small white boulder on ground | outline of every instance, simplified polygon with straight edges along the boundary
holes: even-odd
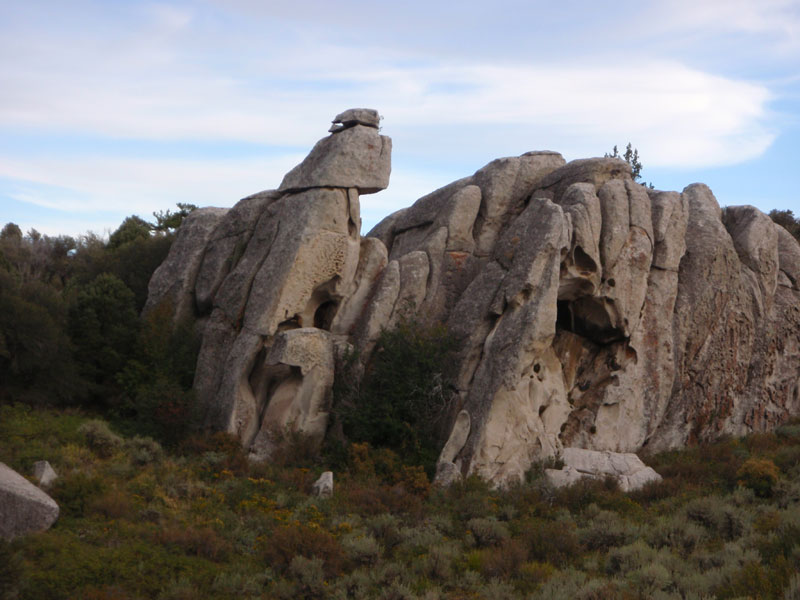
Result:
[[[329,498],[333,493],[333,474],[330,470],[322,473],[318,480],[313,484],[312,491],[315,496],[322,498]]]
[[[560,487],[571,485],[575,483],[583,477],[589,477],[597,479],[612,476],[617,480],[620,488],[623,492],[629,492],[640,488],[652,481],[661,481],[661,477],[657,472],[643,463],[636,454],[589,450],[578,448],[564,448],[560,456],[565,466],[561,469],[545,469],[545,475],[553,486]]]
[[[0,462],[0,537],[9,540],[22,535],[47,530],[59,516],[59,508],[57,504],[52,498],[21,475],[4,464]]]
[[[37,481],[40,488],[45,489],[49,489],[58,477],[58,476],[48,461],[43,460],[41,461],[37,461],[34,465],[34,477]]]

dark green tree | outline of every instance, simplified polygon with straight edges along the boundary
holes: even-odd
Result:
[[[782,226],[797,239],[800,241],[800,218],[795,218],[792,210],[780,210],[774,209],[769,212],[770,218],[776,223]]]
[[[183,221],[190,213],[198,208],[196,205],[188,203],[177,203],[178,211],[173,213],[171,210],[152,212],[157,222],[151,226],[155,231],[164,232],[173,232],[179,228]]]
[[[37,404],[62,404],[71,402],[82,394],[82,386],[75,363],[72,358],[72,348],[66,329],[66,307],[60,293],[52,287],[37,281],[21,283],[5,270],[0,268],[0,382],[0,401],[21,401]]]
[[[632,147],[632,144],[629,142],[626,147],[624,154],[620,155],[617,146],[615,145],[611,153],[605,153],[603,157],[612,158],[620,158],[630,165],[632,174],[633,180],[639,182],[641,176],[641,172],[643,167],[639,157],[638,149]],[[650,189],[654,188],[653,184],[641,182],[643,185],[647,185]]]
[[[89,385],[91,398],[96,401],[109,402],[118,390],[114,379],[127,362],[133,351],[138,332],[138,320],[133,292],[115,275],[104,273],[79,289],[69,313],[69,332],[75,348],[75,354],[80,366],[82,374]]]
[[[150,237],[152,229],[152,225],[135,215],[126,218],[119,227],[110,236],[108,244],[108,249],[114,249],[138,239],[146,239]]]
[[[404,320],[394,330],[382,332],[360,385],[355,385],[350,374],[339,373],[340,381],[334,390],[336,410],[348,440],[355,442],[367,442],[374,447],[386,447],[395,451],[409,464],[423,465],[431,475],[442,441],[442,427],[449,414],[452,384],[450,353],[454,350],[455,342],[443,326],[427,327],[414,320]],[[341,377],[350,381],[341,382]]]
[[[192,387],[199,345],[199,337],[196,332],[194,320],[188,319],[177,324],[173,324],[174,307],[167,300],[148,312],[142,319],[134,354],[116,378],[123,391],[123,403],[120,408],[124,416],[134,422],[138,432],[154,437],[168,445],[175,445],[190,430],[194,421],[192,413],[194,398]]]

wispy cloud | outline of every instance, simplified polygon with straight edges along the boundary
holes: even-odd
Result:
[[[303,155],[288,155],[279,157],[258,157],[241,160],[191,160],[139,159],[104,157],[86,157],[21,161],[8,156],[0,157],[0,176],[18,182],[8,194],[13,199],[63,211],[80,212],[105,211],[140,211],[145,214],[182,202],[204,205],[228,206],[246,195],[265,189],[277,187],[285,173],[301,159]]]
[[[469,9],[453,14],[448,3],[404,4],[373,11],[375,4],[353,0],[279,5],[254,1],[118,3],[78,0],[69,4],[5,3],[0,9],[0,135],[7,140],[58,132],[61,140],[57,155],[44,144],[36,150],[0,151],[0,176],[15,181],[13,200],[66,210],[88,212],[100,209],[147,213],[180,202],[225,205],[248,193],[274,186],[323,133],[334,113],[351,106],[375,106],[385,115],[384,132],[395,139],[395,158],[402,158],[389,191],[369,201],[371,215],[407,204],[460,165],[462,176],[494,157],[538,149],[559,150],[569,158],[601,154],[616,143],[635,142],[650,167],[720,166],[735,164],[761,156],[779,133],[771,106],[776,94],[769,84],[714,72],[681,58],[661,56],[644,42],[653,31],[663,39],[689,30],[697,37],[734,34],[766,36],[785,49],[799,42],[797,0],[623,2],[613,15],[596,3],[586,3],[572,13],[505,0],[490,14],[478,10],[486,4],[466,0]],[[174,142],[241,142],[260,146],[240,160],[221,160],[197,153],[155,158],[140,144],[137,153],[114,151],[114,140]],[[106,139],[103,150],[63,153],[63,140],[73,134]],[[622,33],[636,54],[604,51],[604,45]],[[424,50],[411,48],[408,39],[416,32],[426,39]],[[358,23],[350,16],[368,10]],[[507,52],[514,43],[526,51]]]

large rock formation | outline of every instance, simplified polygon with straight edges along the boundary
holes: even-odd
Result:
[[[360,237],[359,197],[388,185],[391,140],[379,134],[377,112],[356,108],[338,115],[329,135],[284,180],[278,190],[255,194],[228,211],[205,209],[192,213],[180,230],[170,255],[151,281],[148,307],[169,300],[179,316],[190,311],[201,320],[203,339],[195,386],[209,426],[236,433],[256,457],[267,458],[285,434],[295,430],[320,442],[325,433],[335,361],[351,345],[367,358],[380,332],[410,312],[427,323],[444,323],[458,340],[456,402],[450,438],[444,441],[438,472],[444,481],[472,472],[499,484],[521,478],[533,460],[573,447],[618,452],[669,448],[716,437],[770,429],[800,411],[800,245],[783,229],[753,207],[720,208],[710,189],[696,183],[680,193],[649,190],[633,181],[628,164],[612,157],[566,162],[558,153],[536,152],[498,160],[388,216],[365,237]]]

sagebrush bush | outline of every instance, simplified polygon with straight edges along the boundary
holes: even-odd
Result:
[[[353,533],[341,538],[340,542],[348,558],[354,563],[360,565],[373,565],[377,562],[381,555],[382,549],[379,543],[372,535],[360,533]]]
[[[741,536],[745,526],[745,520],[743,512],[736,507],[729,504],[717,496],[708,496],[691,500],[684,509],[688,519],[701,525],[714,534],[719,536],[726,540],[731,540]]]
[[[562,520],[557,521],[541,520],[525,520],[518,525],[518,534],[521,540],[526,544],[529,556],[532,560],[549,562],[560,567],[575,559],[582,551],[581,545],[574,522]]]
[[[425,561],[424,572],[425,576],[438,581],[447,581],[453,576],[453,565],[455,561],[461,554],[461,549],[459,545],[451,543],[439,543],[430,547],[428,554]]]
[[[756,458],[750,458],[741,465],[736,474],[737,480],[739,484],[752,490],[760,497],[768,497],[772,496],[773,490],[778,481],[780,474],[778,469],[774,462],[768,459]]]
[[[91,475],[84,472],[76,472],[57,479],[51,491],[51,495],[58,503],[64,516],[82,517],[93,502],[103,494],[107,487],[106,480],[96,475]]]
[[[604,550],[629,543],[637,536],[638,530],[635,525],[630,523],[616,513],[610,511],[600,510],[587,525],[579,530],[579,538],[586,547],[592,550]]]
[[[605,572],[611,575],[624,574],[636,570],[655,561],[658,555],[658,551],[651,547],[644,540],[636,540],[631,544],[611,549],[608,553],[605,560]]]
[[[504,539],[500,544],[484,549],[481,561],[481,570],[485,577],[496,577],[507,579],[517,574],[522,565],[527,561],[528,557],[527,549],[522,541],[517,539]]]
[[[467,524],[467,528],[472,534],[479,546],[493,546],[498,545],[509,537],[509,532],[506,525],[493,519],[481,518],[473,518]]]
[[[163,456],[163,450],[160,444],[151,438],[139,436],[126,440],[124,444],[132,463],[140,466],[160,461]]]
[[[676,514],[659,518],[653,527],[648,530],[645,535],[646,541],[655,548],[668,548],[682,556],[688,556],[702,543],[708,538],[707,532],[700,526],[692,522],[683,514]]]
[[[318,558],[324,561],[325,571],[331,575],[340,574],[344,567],[344,550],[338,541],[329,532],[297,523],[277,527],[268,535],[263,537],[259,543],[261,556],[270,567],[280,572],[284,572],[296,556],[302,556],[308,558]]]
[[[103,458],[108,458],[118,449],[123,445],[123,439],[119,436],[111,431],[108,424],[104,421],[98,419],[94,419],[84,423],[78,430],[85,437],[87,445],[94,453]]]

